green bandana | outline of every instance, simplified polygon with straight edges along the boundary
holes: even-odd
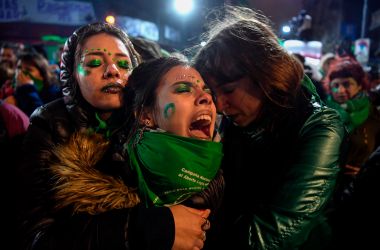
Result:
[[[153,205],[158,206],[177,204],[187,199],[193,194],[205,189],[209,183],[215,176],[220,166],[222,157],[222,144],[220,143],[178,136],[164,132],[138,131],[133,139],[126,147],[130,159],[131,167],[137,173],[139,184],[139,190],[142,199],[148,207]]]

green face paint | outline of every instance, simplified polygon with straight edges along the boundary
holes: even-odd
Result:
[[[91,67],[96,67],[101,65],[102,63],[103,62],[99,59],[93,59],[86,63],[86,66]]]
[[[164,117],[167,119],[175,113],[175,107],[174,103],[168,103],[170,104],[166,104],[164,110]]]
[[[43,88],[43,80],[35,78],[29,71],[23,71],[23,75],[24,74],[33,80],[33,83],[36,88],[38,92],[41,92]]]
[[[82,65],[83,64],[79,64],[77,68],[77,71],[79,75],[85,76],[89,75],[89,71],[84,69]]]
[[[130,67],[128,60],[118,60],[117,63],[118,67],[125,69],[129,69]]]

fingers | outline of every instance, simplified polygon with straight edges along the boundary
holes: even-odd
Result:
[[[177,205],[169,207],[174,217],[175,233],[174,244],[173,242],[172,250],[192,250],[196,249],[198,250],[204,248],[205,232],[202,228],[202,226],[207,218],[202,217],[202,214],[208,218],[210,211],[203,211],[189,208],[185,206],[181,205]]]
[[[206,218],[202,218],[204,219],[203,225],[202,223],[201,228],[203,231],[206,231],[210,229],[211,227],[210,221]]]
[[[208,218],[211,212],[211,210],[209,209],[204,209],[206,210],[201,210],[200,209],[201,213],[200,215],[204,218]]]

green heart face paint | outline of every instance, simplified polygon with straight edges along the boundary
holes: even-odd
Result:
[[[165,105],[164,112],[164,117],[167,119],[169,119],[171,115],[172,116],[175,112],[175,104],[173,103],[169,103]]]

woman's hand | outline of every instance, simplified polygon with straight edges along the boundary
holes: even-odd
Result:
[[[210,209],[203,210],[199,210],[191,208],[181,205],[176,205],[169,208],[173,214],[175,225],[175,238],[172,250],[199,250],[203,248],[206,237],[206,232],[203,230],[208,230],[210,227],[209,223],[207,219],[210,214]],[[207,223],[207,226],[204,224]]]

